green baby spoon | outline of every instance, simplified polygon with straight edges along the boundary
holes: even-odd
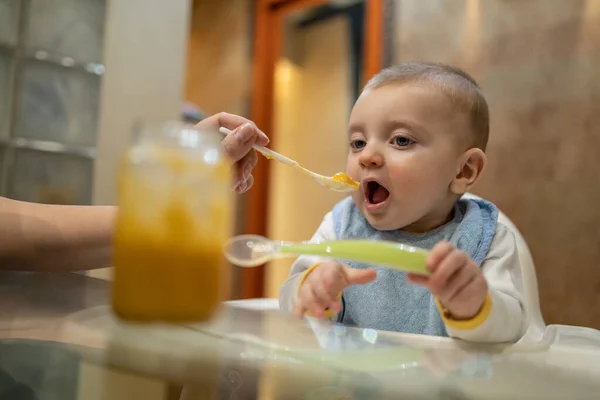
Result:
[[[429,275],[430,273],[426,266],[426,259],[428,252],[419,248],[397,243],[386,241],[352,240],[326,241],[318,243],[306,242],[295,242],[274,241],[258,235],[240,235],[232,238],[225,244],[225,255],[228,261],[235,265],[243,267],[253,267],[261,265],[272,259],[305,255],[313,255],[371,264],[423,275]]]

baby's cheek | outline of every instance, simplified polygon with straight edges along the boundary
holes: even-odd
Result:
[[[394,171],[394,198],[398,200],[398,206],[400,206],[403,214],[410,215],[411,219],[416,218],[420,218],[425,214],[431,213],[436,206],[448,193],[448,184],[443,182],[435,173],[425,168],[405,168],[407,169]]]
[[[395,188],[403,192],[409,190],[418,189],[418,187],[424,185],[428,181],[427,174],[423,174],[423,169],[418,166],[406,163],[402,165],[393,165],[388,167],[391,180],[394,184]]]
[[[359,172],[360,172],[360,164],[359,159],[355,153],[350,153],[348,156],[347,160],[346,169],[345,173],[352,177],[357,177]]]
[[[351,192],[350,195],[353,200],[358,207],[364,200],[364,193],[362,185],[360,186],[358,190]]]
[[[424,190],[424,194],[441,189],[446,190],[454,173],[453,166],[446,165],[438,160],[432,159],[430,160],[418,160],[421,162],[408,163],[404,165],[393,166],[390,170],[390,174],[394,176],[395,181],[401,182],[405,185],[412,187],[418,190],[420,188]]]

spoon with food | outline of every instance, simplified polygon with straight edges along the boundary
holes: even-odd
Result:
[[[331,177],[319,174],[302,167],[298,162],[282,155],[272,150],[262,146],[254,145],[253,148],[268,159],[274,159],[282,163],[297,169],[311,177],[320,184],[331,190],[338,192],[352,192],[357,190],[361,184],[342,172],[337,173]],[[225,135],[229,135],[232,131],[226,128],[222,127],[218,130]]]

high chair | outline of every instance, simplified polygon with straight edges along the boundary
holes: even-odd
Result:
[[[591,328],[565,325],[552,325],[546,326],[541,311],[537,281],[534,263],[529,249],[525,240],[517,228],[507,216],[500,211],[498,221],[504,224],[515,236],[522,277],[525,310],[528,317],[525,333],[518,343],[531,344],[537,344],[548,347],[557,347],[589,349],[600,351],[600,331]],[[480,198],[471,194],[466,194],[464,198]]]
[[[514,234],[516,242],[521,268],[524,296],[525,310],[528,316],[527,327],[521,341],[534,342],[542,340],[544,335],[545,327],[540,307],[537,280],[533,260],[528,247],[524,239],[516,227],[505,214],[499,211],[499,222],[503,223]],[[231,301],[226,304],[243,308],[258,310],[279,310],[278,299],[255,299]],[[464,198],[481,199],[477,196],[469,193]]]
[[[520,260],[524,299],[523,297],[525,310],[527,318],[525,333],[519,342],[537,342],[543,339],[546,326],[542,316],[539,298],[539,293],[535,268],[532,256],[525,240],[519,231],[509,218],[501,211],[499,211],[498,222],[503,224],[514,234],[516,243],[518,256]],[[482,199],[475,195],[468,193],[463,198]]]

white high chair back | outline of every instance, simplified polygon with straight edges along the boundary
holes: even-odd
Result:
[[[538,342],[544,337],[545,325],[541,311],[536,273],[532,256],[525,240],[519,231],[509,218],[500,210],[498,221],[503,224],[514,234],[516,242],[518,255],[520,263],[524,296],[524,304],[527,317],[527,327],[523,336],[518,342]],[[462,197],[466,198],[481,199],[477,196],[469,193]]]

